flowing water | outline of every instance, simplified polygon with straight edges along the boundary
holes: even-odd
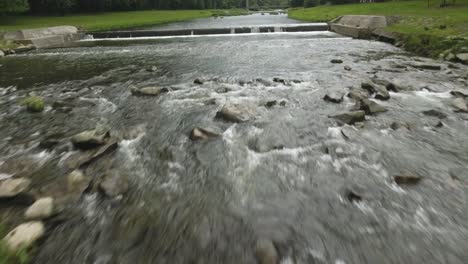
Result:
[[[440,63],[441,71],[422,70],[412,67],[415,62],[438,63],[427,59],[413,57],[399,49],[384,43],[346,38],[332,33],[308,33],[166,38],[113,41],[89,41],[79,48],[44,50],[0,59],[0,136],[0,172],[3,177],[30,177],[37,196],[54,196],[58,201],[66,188],[63,180],[74,167],[74,160],[83,153],[71,149],[68,137],[82,131],[98,127],[110,130],[112,136],[121,139],[116,152],[95,161],[83,171],[97,182],[107,171],[117,171],[129,177],[129,191],[114,200],[89,187],[80,198],[63,206],[62,212],[47,223],[48,235],[37,247],[34,263],[256,263],[254,251],[257,239],[266,238],[274,242],[283,263],[467,263],[468,199],[468,116],[451,109],[451,90],[467,90],[467,66]],[[405,89],[390,93],[391,100],[378,102],[388,108],[389,112],[367,117],[363,126],[340,126],[329,116],[352,108],[353,102],[347,98],[340,104],[327,103],[322,99],[326,93],[345,91],[375,77],[394,82]],[[254,114],[250,121],[243,123],[229,123],[215,118],[216,113],[226,102],[248,105]],[[43,113],[29,114],[17,102],[30,93],[42,96],[48,105]],[[129,92],[132,85],[137,87],[156,86],[169,87],[171,91],[158,97],[135,97]],[[194,127],[209,127],[221,134],[220,138],[204,141],[190,141],[189,134]],[[423,178],[417,185],[399,186],[393,182],[393,176],[399,174],[418,175]],[[57,147],[45,151],[38,143],[52,134],[60,139]],[[390,125],[394,121],[409,122],[410,129],[391,130]],[[70,108],[66,112],[50,106],[57,101],[66,101]],[[434,108],[447,116],[443,119],[421,113]],[[263,105],[272,99],[284,103],[268,108]],[[349,190],[359,193],[361,199],[350,199]],[[192,84],[195,77],[205,80],[203,85]],[[343,64],[329,63],[334,58],[343,59]],[[272,82],[275,77],[286,79],[284,83]]]

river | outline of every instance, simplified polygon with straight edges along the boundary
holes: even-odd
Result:
[[[416,57],[391,45],[375,41],[355,40],[328,32],[310,32],[159,38],[108,41],[92,40],[80,47],[36,51],[21,55],[0,58],[0,174],[32,179],[35,197],[52,196],[57,200],[67,195],[64,180],[83,153],[72,148],[68,138],[84,130],[97,128],[107,130],[120,141],[117,150],[84,167],[83,172],[94,180],[79,199],[60,204],[60,213],[47,222],[47,235],[37,247],[33,263],[255,263],[255,243],[260,237],[273,241],[282,264],[298,263],[466,263],[468,234],[468,114],[452,111],[453,90],[467,92],[468,67]],[[340,105],[323,101],[324,96],[332,92],[343,93],[373,79],[390,81],[399,87],[398,92],[391,91],[389,101],[372,100],[387,108],[387,112],[367,116],[364,124],[340,126],[331,115],[351,109],[355,102],[346,96]],[[226,26],[255,24],[298,23],[283,16],[256,15],[247,17],[213,18],[163,27],[170,28]],[[128,176],[128,192],[116,198],[105,197],[97,188],[97,182],[110,171]],[[214,118],[225,103],[247,106],[251,114],[248,122],[234,123]],[[17,103],[30,92],[42,96],[47,104],[45,112],[33,114],[27,112]],[[157,97],[133,96],[129,89],[148,86],[168,87],[169,92]],[[210,128],[221,136],[209,140],[193,141],[188,137],[194,127]],[[393,179],[395,175],[416,175],[422,178],[416,185],[397,185]],[[59,139],[56,146],[44,150],[39,143],[50,137]],[[439,65],[441,70],[421,70],[420,64]],[[13,207],[2,205],[2,215],[16,212]],[[409,128],[391,129],[393,122],[406,123]],[[438,110],[442,117],[424,114],[428,110]],[[8,225],[18,220],[20,213],[16,213]],[[203,80],[203,84],[194,84],[195,79]],[[339,58],[343,63],[330,63]]]

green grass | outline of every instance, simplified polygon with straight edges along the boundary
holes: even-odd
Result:
[[[240,10],[184,10],[170,11],[152,10],[150,11],[114,12],[87,14],[76,14],[64,16],[28,16],[24,15],[12,16],[8,16],[1,18],[0,25],[0,31],[13,31],[22,29],[46,27],[62,25],[72,25],[87,31],[94,31],[113,30],[133,28],[176,22],[200,18],[209,17],[215,14],[218,16],[227,16],[245,14]]]
[[[457,0],[456,5],[443,8],[439,8],[440,1],[431,0],[428,8],[428,2],[419,0],[415,1],[396,1],[381,3],[353,4],[346,5],[324,6],[304,9],[302,8],[289,10],[289,17],[303,21],[318,22],[329,21],[343,15],[374,15],[397,16],[402,19],[396,24],[391,26],[387,30],[404,34],[404,40],[408,49],[424,55],[435,56],[446,49],[451,48],[457,49],[468,44],[466,40],[458,41],[453,41],[446,39],[449,37],[468,37],[468,0]]]

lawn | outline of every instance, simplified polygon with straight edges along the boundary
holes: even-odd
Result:
[[[93,31],[112,30],[134,28],[168,23],[220,15],[238,15],[243,13],[238,10],[184,10],[170,11],[153,10],[149,11],[115,12],[98,13],[92,14],[78,14],[63,16],[28,16],[24,15],[0,17],[0,31],[13,31],[23,29],[45,27],[64,25],[72,25],[87,31]]]
[[[420,0],[414,1],[396,1],[381,3],[351,4],[346,5],[322,6],[307,9],[301,8],[289,10],[289,17],[308,22],[329,21],[343,15],[374,15],[397,16],[401,18],[400,22],[386,29],[406,35],[406,42],[412,46],[408,48],[424,55],[435,56],[446,48],[455,45],[459,48],[462,46],[466,47],[468,41],[453,43],[449,41],[445,41],[447,37],[463,37],[468,38],[468,0],[457,0],[455,5],[443,8],[439,8],[440,1],[431,0],[428,7],[428,2]]]

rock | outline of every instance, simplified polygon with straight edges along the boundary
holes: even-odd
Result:
[[[361,122],[365,120],[365,112],[363,111],[349,111],[351,112],[346,112],[335,115],[329,117],[336,119],[342,123],[348,124],[351,125],[357,122]]]
[[[26,107],[27,111],[34,113],[41,112],[43,111],[45,106],[44,102],[42,98],[38,96],[29,96],[29,97],[25,99],[20,103]]]
[[[21,178],[10,178],[0,182],[0,198],[9,198],[14,197],[25,192],[28,189],[31,182],[29,179]]]
[[[199,78],[195,79],[193,83],[197,85],[203,85],[204,83],[205,82],[201,79],[197,79]]]
[[[374,84],[366,82],[362,82],[364,83],[361,83],[361,88],[367,91],[368,91],[369,94],[372,94],[376,92],[376,90]]]
[[[286,106],[287,102],[286,100],[281,100],[279,103],[279,105],[283,107]]]
[[[149,87],[141,88],[131,87],[131,91],[132,95],[137,96],[158,96],[165,93],[169,92],[169,89],[167,88],[155,87]]]
[[[454,61],[456,60],[456,56],[452,53],[447,53],[449,54],[445,55],[444,59],[447,61]]]
[[[388,100],[390,99],[390,95],[388,91],[385,87],[377,85],[375,88],[376,92],[375,99],[382,100]]]
[[[279,83],[286,84],[286,80],[285,80],[281,78],[275,77],[274,79],[273,77],[273,82]]]
[[[252,114],[252,110],[249,106],[234,104],[225,104],[221,110],[217,112],[216,117],[217,118],[223,119],[226,121],[239,123],[240,122],[245,122],[249,120],[250,120]]]
[[[271,240],[265,239],[259,239],[256,244],[255,253],[256,258],[258,264],[279,264],[279,257],[276,248],[274,244]]]
[[[68,191],[69,193],[78,194],[80,195],[88,188],[91,181],[88,177],[84,175],[82,171],[78,170],[73,170],[67,177],[67,185]]]
[[[346,66],[343,68],[347,71],[351,71],[353,69],[351,67],[347,66]]]
[[[341,103],[343,100],[344,94],[342,93],[329,93],[331,94],[326,94],[323,99],[323,100],[334,103]]]
[[[455,55],[456,59],[464,64],[468,64],[468,53],[463,53]]]
[[[21,45],[18,47],[14,49],[14,50],[16,54],[23,53],[35,50],[37,48],[34,45],[30,44],[26,45],[25,47],[25,45]]]
[[[95,148],[103,145],[106,144],[107,140],[110,136],[108,132],[103,134],[99,134],[96,130],[88,130],[90,131],[85,131],[78,134],[77,134],[71,138],[71,141],[75,148],[83,150],[87,150]]]
[[[393,130],[397,130],[402,128],[406,128],[406,129],[410,130],[410,127],[408,123],[404,122],[394,121],[396,122],[393,122],[390,126]]]
[[[443,122],[439,121],[436,125],[435,123],[435,127],[438,128],[444,127],[444,126]]]
[[[452,105],[455,109],[456,112],[461,112],[468,113],[468,107],[464,98],[457,98],[452,101]]]
[[[7,50],[3,50],[5,56],[14,55],[16,54],[14,50],[12,49],[5,49]]]
[[[416,184],[422,179],[420,176],[410,175],[397,175],[395,176],[394,177],[394,181],[399,185],[411,185]]]
[[[277,100],[271,100],[273,101],[269,101],[264,104],[265,107],[270,108],[276,105],[277,105],[278,101],[277,103]]]
[[[431,110],[427,110],[422,112],[423,114],[427,116],[431,116],[436,117],[440,119],[443,119],[447,117],[447,115],[439,111],[432,109]]]
[[[366,99],[369,97],[369,93],[366,90],[362,89],[352,89],[348,94],[347,96],[352,99],[357,101],[361,100]]]
[[[1,49],[0,51],[0,57],[4,57],[5,55],[3,51]]]
[[[190,139],[195,141],[196,140],[205,140],[213,138],[219,137],[220,135],[214,132],[204,128],[195,128],[191,131],[190,135]]]
[[[146,68],[146,71],[150,72],[154,72],[157,71],[157,67],[156,66],[153,66]]]
[[[21,224],[5,236],[4,241],[8,248],[13,252],[22,249],[26,249],[30,247],[38,240],[43,236],[45,232],[45,228],[43,223],[38,221],[33,222],[29,222]]]
[[[329,62],[336,64],[340,64],[343,63],[343,60],[339,59],[333,59]]]
[[[270,81],[262,79],[263,78],[258,78],[254,81],[261,84],[265,86],[272,86],[272,83]]]
[[[442,68],[442,66],[438,64],[432,64],[419,62],[415,62],[411,64],[411,66],[418,69],[433,70],[441,70]]]
[[[393,83],[389,81],[381,79],[373,79],[373,82],[376,84],[384,86],[387,90],[388,91],[399,92],[401,89],[402,88]]]
[[[344,191],[344,197],[350,202],[358,202],[362,200],[364,196],[364,192],[363,188],[357,185],[353,185],[353,186],[346,187]]]
[[[374,114],[388,111],[386,108],[371,100],[367,99],[363,99],[357,103],[356,108],[358,110],[363,110],[366,114],[370,115]]]
[[[107,196],[112,197],[116,197],[124,194],[128,191],[129,185],[128,177],[119,173],[115,171],[112,171],[106,175],[103,180],[99,185],[99,187]]]
[[[53,198],[49,197],[45,197],[47,198],[42,198],[38,200],[27,209],[25,213],[25,218],[29,220],[34,219],[44,219],[50,217],[53,213],[54,206],[54,202]]]
[[[454,91],[450,91],[450,94],[457,98],[464,98],[468,97],[468,94],[463,93],[465,92],[458,91],[452,90]]]

